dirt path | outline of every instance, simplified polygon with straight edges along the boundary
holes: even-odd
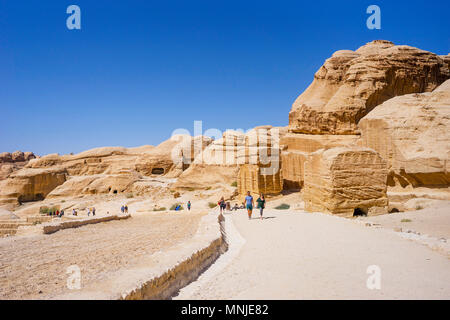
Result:
[[[41,235],[27,238],[23,237],[13,237],[0,240],[0,299],[47,299],[67,292],[66,284],[68,275],[66,274],[67,266],[76,265],[81,269],[83,286],[104,279],[115,272],[133,265],[142,257],[167,248],[183,241],[195,234],[201,214],[193,214],[167,213],[161,214],[151,213],[147,214],[135,215],[129,219],[84,226],[80,228],[63,230],[50,235]]]
[[[404,239],[392,231],[380,228],[367,227],[355,221],[322,214],[314,214],[297,211],[287,211],[267,210],[265,220],[248,220],[243,210],[226,217],[232,221],[240,235],[231,237],[238,243],[231,247],[235,252],[230,255],[225,254],[195,282],[183,289],[177,299],[438,299],[450,299],[450,260],[444,255],[416,242]],[[381,274],[381,289],[368,290],[366,282],[369,276],[366,269],[372,265],[380,266]]]

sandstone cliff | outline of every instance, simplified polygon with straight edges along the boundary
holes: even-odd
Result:
[[[16,151],[12,153],[6,152],[0,154],[0,180],[7,178],[10,174],[20,169],[25,166],[28,162],[37,157],[31,152],[26,152]]]
[[[413,187],[427,186],[432,187],[450,186],[450,80],[448,80],[432,92],[419,94],[410,94],[393,98],[376,107],[359,122],[362,134],[361,144],[374,149],[387,161],[390,172],[388,183],[390,186]]]
[[[358,121],[376,106],[393,97],[404,94],[430,92],[450,77],[448,60],[433,53],[404,45],[395,45],[389,41],[377,40],[360,47],[357,51],[343,50],[335,52],[316,73],[313,82],[296,100],[289,115],[289,132],[313,134],[354,134],[358,132],[357,127]]]

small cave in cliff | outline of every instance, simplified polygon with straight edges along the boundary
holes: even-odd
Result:
[[[164,174],[164,169],[162,168],[152,168],[152,169],[151,173],[155,175],[160,175]]]
[[[367,210],[360,208],[355,208],[353,212],[353,216],[355,217],[360,216],[367,216]]]
[[[22,204],[26,202],[43,201],[45,198],[43,194],[41,193],[36,193],[38,194],[30,195],[31,194],[25,195],[21,195],[18,197],[18,201],[21,205]]]

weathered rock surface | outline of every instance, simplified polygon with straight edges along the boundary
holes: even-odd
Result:
[[[174,184],[174,188],[179,189],[196,188],[201,189],[210,188],[213,186],[228,186],[238,180],[239,166],[243,164],[260,164],[262,160],[266,164],[275,161],[279,164],[279,140],[286,134],[287,129],[282,127],[262,126],[253,129],[245,133],[237,131],[229,130],[223,133],[223,137],[216,140],[195,157],[193,164],[178,177],[178,181]]]
[[[275,195],[280,193],[283,189],[283,181],[281,171],[281,169],[272,169],[268,166],[251,164],[243,164],[245,165],[240,165],[238,178],[237,182],[238,188],[238,194],[245,195],[249,191],[253,194],[258,194],[262,193],[266,195]]]
[[[24,168],[10,175],[8,179],[0,181],[0,204],[10,203],[13,204],[21,203],[31,201],[43,200],[52,190],[66,181],[67,171],[58,167],[53,168],[46,168],[40,169],[28,168]]]
[[[305,209],[309,211],[318,211],[347,216],[353,216],[356,208],[367,214],[380,213],[386,213],[388,204],[386,182],[388,173],[385,160],[374,150],[367,148],[354,147],[350,148],[338,147],[325,150],[320,150],[308,156],[305,166],[305,185],[302,193],[305,204]]]
[[[155,147],[151,146],[144,146],[136,148],[111,147],[97,148],[74,155],[65,155],[51,154],[29,161],[24,168],[12,174],[0,184],[0,204],[18,204],[23,202],[41,200],[45,198],[68,197],[101,194],[134,193],[143,194],[154,191],[155,182],[148,178],[157,176],[174,177],[179,175],[186,169],[197,154],[212,142],[210,138],[200,136],[195,138],[188,136],[177,135]],[[22,159],[21,153],[13,156],[3,155],[5,159]],[[198,149],[190,148],[195,145]]]
[[[432,92],[419,94],[410,94],[393,98],[378,106],[362,119],[359,124],[362,134],[361,144],[377,151],[387,162],[390,173],[388,182],[389,186],[414,187],[426,186],[433,187],[450,186],[450,80],[448,80]]]
[[[289,131],[298,133],[319,134],[354,134],[358,132],[356,123],[376,106],[393,97],[404,94],[430,92],[450,77],[448,60],[433,53],[404,45],[395,45],[389,41],[377,40],[360,47],[357,51],[343,50],[335,52],[316,73],[313,82],[296,100],[289,115]]]
[[[26,152],[16,151],[12,153],[6,152],[0,153],[0,180],[6,179],[11,173],[20,169],[26,165],[28,161],[37,158],[32,152]]]
[[[281,165],[283,169],[283,184],[285,189],[298,189],[302,187],[304,183],[304,164],[309,154],[318,150],[342,146],[348,146],[355,145],[360,137],[359,135],[319,135],[305,134],[287,133],[281,140]]]

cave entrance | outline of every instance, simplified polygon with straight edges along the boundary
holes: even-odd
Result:
[[[354,217],[359,216],[367,216],[367,210],[360,208],[355,208],[353,212],[353,215]]]
[[[151,174],[160,175],[164,174],[164,169],[162,168],[153,168],[151,172],[153,173]]]

